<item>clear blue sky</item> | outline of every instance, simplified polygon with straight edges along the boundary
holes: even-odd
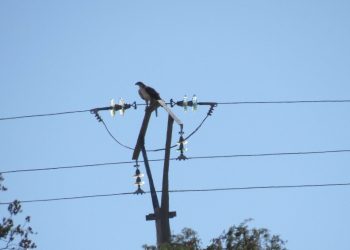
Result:
[[[0,4],[0,117],[84,109],[108,105],[111,98],[123,97],[127,102],[140,101],[134,82],[141,80],[156,88],[164,99],[181,99],[184,94],[196,94],[200,101],[247,101],[350,99],[350,2],[345,1],[172,1],[28,1],[2,0]],[[235,191],[229,192],[171,194],[170,210],[176,210],[178,216],[170,221],[172,232],[177,233],[184,227],[190,227],[199,232],[204,244],[230,226],[252,217],[252,226],[265,227],[287,240],[289,249],[306,250],[347,249],[349,241],[350,207],[348,186],[312,189]],[[349,104],[299,104],[295,105],[264,105],[218,106],[213,115],[189,142],[187,156],[350,149],[350,133]],[[155,223],[145,221],[145,215],[152,212],[150,195],[143,195],[42,203],[24,204],[24,214],[32,215],[32,226],[38,233],[35,237],[39,250],[141,249],[143,243],[155,243]],[[25,168],[47,167],[131,160],[132,153],[114,143],[90,113],[72,115],[0,122],[0,169],[7,170]],[[350,182],[350,154],[330,154],[324,155],[204,160],[171,163],[170,189],[208,188]],[[5,175],[8,192],[2,194],[2,200],[47,198],[134,191],[132,165]],[[143,115],[143,107],[135,111],[129,110],[124,117],[110,118],[107,112],[102,114],[115,136],[128,145],[134,146]],[[163,147],[166,125],[166,113],[160,110],[159,118],[152,118],[145,144],[150,148]],[[179,108],[173,109],[184,122],[187,134],[196,127],[208,110],[201,107],[196,113],[184,112]],[[158,189],[160,188],[162,163],[153,163],[152,168]],[[162,153],[148,155],[152,159],[162,157]],[[178,137],[175,126],[174,141]]]

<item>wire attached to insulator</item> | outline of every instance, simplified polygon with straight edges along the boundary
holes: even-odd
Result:
[[[133,107],[136,111],[137,108],[137,104],[135,100],[132,104],[127,104],[131,106],[129,107]]]
[[[99,114],[97,109],[94,109],[90,110],[90,112],[92,115],[93,113],[98,122],[102,122],[103,121],[100,115],[101,114]]]
[[[217,103],[214,103],[210,105],[210,108],[207,114],[209,116],[211,116],[213,112],[215,107],[217,107]]]
[[[170,103],[169,103],[171,107],[174,107],[177,103],[172,99],[170,99]]]
[[[90,113],[95,115],[96,119],[103,124],[106,130],[113,140],[123,147],[128,149],[130,150],[134,150],[134,148],[126,145],[117,140],[111,132],[106,124],[98,112],[102,110],[109,110],[114,109],[114,111],[120,110],[123,107],[117,104],[114,104],[110,106],[109,107],[97,108],[90,110]],[[214,102],[197,102],[197,98],[194,94],[192,101],[188,101],[188,106],[193,106],[191,107],[197,109],[197,105],[206,105],[210,106],[210,108],[206,116],[195,130],[193,131],[185,138],[183,139],[187,140],[195,134],[202,126],[207,119],[208,117],[212,115],[214,109],[218,104]],[[137,104],[138,103],[134,102],[131,104],[124,103],[124,109],[127,109],[132,108],[137,109],[137,105],[142,105],[144,104]],[[169,105],[172,107],[176,106],[174,105],[182,106],[183,101],[177,102],[176,102],[172,99],[171,98]],[[147,152],[154,152],[163,151],[167,149],[165,148],[157,148],[159,149],[155,149],[147,150]],[[185,155],[183,154],[184,150],[183,151],[179,158],[181,160],[187,159]],[[182,135],[184,134],[183,129],[183,124],[181,124],[180,127]],[[175,148],[178,144],[179,143],[176,144],[171,146],[171,148]]]

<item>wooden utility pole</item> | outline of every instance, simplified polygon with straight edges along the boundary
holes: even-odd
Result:
[[[157,108],[157,104],[153,103],[148,107],[146,109],[145,114],[133,155],[133,160],[137,160],[141,151],[142,153],[145,165],[146,173],[148,177],[154,213],[146,216],[146,221],[154,220],[156,225],[157,245],[158,247],[165,243],[169,243],[171,235],[169,219],[176,216],[176,212],[169,212],[169,171],[170,155],[172,135],[174,120],[169,114],[168,121],[166,138],[165,151],[163,174],[162,191],[161,202],[161,206],[159,206],[159,202],[155,188],[146,150],[145,147],[145,136],[150,118],[153,111]]]
[[[169,169],[170,155],[170,151],[172,135],[172,132],[174,120],[169,114],[168,118],[167,135],[165,149],[164,165],[163,172],[162,195],[161,201],[160,218],[161,229],[162,233],[161,236],[160,243],[169,243],[171,234],[170,234],[169,211]]]

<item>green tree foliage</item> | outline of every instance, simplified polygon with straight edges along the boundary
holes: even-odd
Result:
[[[22,211],[20,201],[16,200],[9,204],[7,208],[8,216],[3,218],[0,222],[0,250],[23,250],[32,249],[36,248],[36,244],[29,237],[34,233],[32,228],[28,225],[30,222],[30,218],[31,217],[27,216],[23,225],[15,223],[15,219]],[[3,184],[4,179],[0,173],[0,191],[6,191],[7,189]]]
[[[170,244],[162,245],[159,250],[287,250],[285,247],[286,242],[277,235],[271,235],[268,229],[262,228],[248,228],[249,219],[239,225],[230,227],[227,232],[225,231],[218,237],[211,240],[209,246],[205,247],[201,247],[201,241],[197,233],[193,230],[188,228],[184,228],[181,233],[173,236]],[[142,247],[146,250],[156,250],[156,246],[149,246],[145,245]]]
[[[247,224],[249,220],[242,223],[238,226],[234,226],[230,227],[228,231],[223,233],[218,237],[213,239],[210,245],[205,250],[224,250],[222,249],[231,250],[286,250],[285,245],[286,242],[281,239],[278,235],[271,235],[268,229],[262,228],[259,229],[255,228],[249,229]]]

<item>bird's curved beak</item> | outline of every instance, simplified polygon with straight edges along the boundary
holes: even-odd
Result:
[[[143,83],[143,82],[139,81],[134,84],[140,87],[145,85]]]

